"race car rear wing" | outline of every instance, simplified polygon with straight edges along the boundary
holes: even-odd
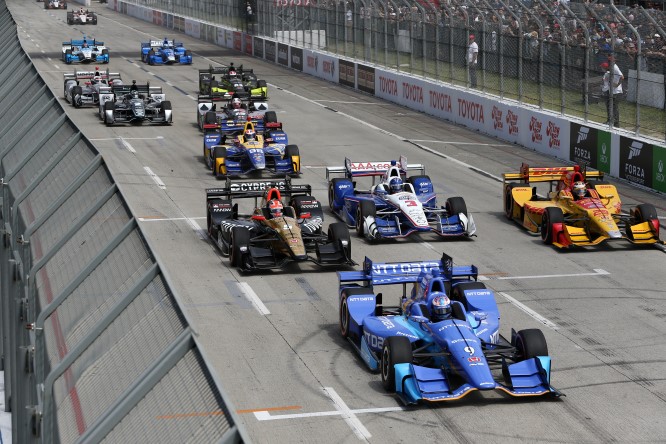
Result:
[[[75,40],[71,39],[73,40],[63,42],[62,45],[63,47],[82,46],[84,42],[84,40]],[[89,46],[103,46],[104,42],[100,41],[96,41],[94,38],[91,40],[85,39]]]
[[[527,163],[522,163],[519,173],[503,173],[503,183],[512,182],[521,182],[525,183],[536,182],[551,182],[561,180],[564,174],[575,172],[580,172],[582,176],[586,180],[592,178],[599,180],[603,180],[604,173],[600,171],[587,171],[578,165],[570,166],[538,168],[530,168]]]
[[[110,72],[108,68],[104,71],[76,71],[72,74],[67,73],[63,74],[65,81],[70,79],[75,80],[80,80],[91,79],[97,76],[100,76],[104,79],[108,80],[112,80],[121,79],[120,73],[114,72]]]
[[[399,167],[401,175],[405,175],[408,171],[418,171],[422,174],[425,174],[425,166],[421,164],[408,164],[405,156],[400,156],[398,163],[394,160],[388,161],[378,161],[352,162],[349,158],[345,158],[345,165],[342,167],[326,167],[326,177],[328,181],[332,175],[344,175],[349,178],[365,176],[380,176],[387,172],[389,168],[395,165]]]
[[[255,180],[251,181],[231,180],[228,177],[224,187],[206,189],[207,200],[217,198],[259,198],[263,197],[268,189],[275,188],[279,190],[281,195],[289,196],[304,195],[310,196],[312,188],[310,184],[292,184],[289,175],[283,179],[271,180]]]
[[[340,285],[344,283],[361,282],[363,286],[367,286],[384,285],[417,282],[420,274],[427,271],[438,270],[446,281],[453,281],[462,279],[467,280],[472,279],[477,281],[478,275],[478,269],[475,265],[459,266],[453,266],[452,258],[443,252],[442,257],[439,261],[407,262],[373,263],[368,257],[365,258],[362,271],[346,271],[338,272],[338,277]]]

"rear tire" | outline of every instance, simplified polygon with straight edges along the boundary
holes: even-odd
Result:
[[[76,95],[82,95],[82,87],[78,86],[75,86],[71,88],[71,96],[72,104],[75,108],[79,108],[81,105],[77,103],[75,99]]]
[[[547,207],[544,213],[541,225],[541,237],[545,244],[550,245],[554,242],[553,224],[564,223],[564,218],[563,213],[561,209],[556,207]]]
[[[205,113],[204,118],[204,124],[215,124],[217,120],[216,113],[213,111],[209,111]]]
[[[361,200],[357,208],[356,221],[356,228],[357,234],[361,237],[365,237],[364,226],[364,222],[366,218],[370,216],[375,217],[376,215],[376,207],[374,202],[369,200]]]
[[[487,289],[486,285],[482,282],[463,282],[453,287],[452,293],[452,299],[460,302],[464,305],[466,310],[468,310],[469,306],[466,298],[464,294],[464,290],[483,290]]]
[[[506,185],[504,192],[504,211],[506,216],[509,220],[513,220],[513,212],[515,203],[514,202],[512,194],[512,189],[520,185],[513,183],[511,183]]]
[[[275,111],[267,111],[264,116],[264,124],[269,123],[276,123],[278,122],[277,115]]]
[[[411,363],[413,359],[411,343],[408,338],[400,336],[390,336],[384,342],[381,360],[381,368],[382,384],[387,392],[395,392],[395,371],[394,364]]]

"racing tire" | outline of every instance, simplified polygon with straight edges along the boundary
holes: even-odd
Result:
[[[264,116],[264,124],[269,123],[276,123],[278,122],[277,115],[275,111],[267,111]]]
[[[408,338],[401,336],[391,336],[385,339],[382,350],[381,363],[381,369],[382,383],[386,391],[391,393],[395,391],[395,364],[411,363],[413,359],[412,349],[411,344]]]
[[[95,25],[97,25],[97,18],[96,14],[93,14],[92,24]]]
[[[518,332],[515,339],[515,343],[517,354],[524,360],[530,359],[539,356],[548,356],[548,349],[545,337],[540,329],[526,329]]]
[[[257,88],[266,88],[267,86],[267,84],[265,80],[257,80]]]
[[[300,155],[298,146],[293,144],[285,146],[284,159],[290,159],[292,164],[293,174],[300,174]]]
[[[191,52],[188,50],[187,49],[184,53],[184,57],[188,58],[192,58],[191,57]],[[191,61],[187,62],[188,63],[192,63],[191,59],[189,60]]]
[[[71,57],[72,53],[71,49],[67,49],[65,52],[65,55],[64,60],[66,64],[71,64]]]
[[[349,231],[345,223],[340,222],[336,222],[329,225],[328,230],[328,241],[333,244],[337,247],[345,250],[345,256],[351,259],[351,241]],[[343,243],[346,242],[346,245]]]
[[[104,58],[104,61],[101,63],[109,63],[109,54],[108,49],[103,49],[101,53]]]
[[[550,245],[554,242],[553,224],[564,223],[564,217],[563,213],[561,209],[557,207],[547,207],[544,212],[542,221],[541,226],[541,237],[545,244]]]
[[[165,119],[166,119],[166,111],[168,111],[172,110],[172,106],[170,101],[166,100],[168,101],[162,101],[160,104],[160,113],[163,114]],[[169,125],[172,123],[169,121],[165,120],[164,125]]]
[[[78,86],[75,86],[71,88],[71,98],[72,104],[75,108],[79,108],[81,107],[80,103],[76,103],[75,97],[78,93],[79,96],[82,95],[82,87]]]
[[[418,180],[425,179],[432,183],[432,182],[431,178],[427,175],[417,175],[415,176],[411,176],[407,178],[407,182],[411,184],[414,189],[414,192],[418,195],[417,191],[415,190],[418,188],[414,185],[420,181]]]
[[[469,290],[483,290],[487,289],[486,285],[482,282],[464,282],[458,284],[454,286],[451,292],[451,299],[460,302],[464,305],[466,310],[470,309],[469,308],[468,302],[465,296],[464,291]]]
[[[521,185],[514,183],[510,183],[506,185],[504,192],[504,211],[506,216],[509,220],[513,220],[513,215],[514,207],[515,203],[512,196],[512,189]]]
[[[215,124],[217,120],[216,112],[212,111],[209,111],[205,113],[204,118],[204,124]]]
[[[449,216],[463,214],[467,217],[468,215],[465,200],[461,197],[451,197],[446,200],[446,209]]]
[[[73,23],[73,12],[67,12],[67,23],[68,25],[72,25]]]
[[[218,169],[217,164],[217,160],[222,158],[226,160],[227,154],[225,147],[218,147],[214,149],[213,168],[213,175],[218,179],[226,179],[227,173],[221,173],[216,169]]]
[[[230,242],[231,243],[230,248],[231,252],[229,257],[231,266],[241,268],[243,264],[243,258],[242,247],[249,247],[250,239],[250,233],[245,227],[232,227]]]
[[[341,297],[339,311],[339,322],[340,332],[343,337],[346,338],[350,337],[352,334],[350,330],[350,326],[351,316],[349,312],[347,298],[354,295],[359,294],[367,294],[369,290],[368,288],[345,288]]]
[[[148,53],[146,58],[146,62],[150,65],[154,65],[153,58],[155,55],[155,54],[154,50],[151,49]]]
[[[634,208],[633,215],[637,223],[641,223],[646,222],[650,220],[657,219],[658,215],[655,207],[651,204],[640,204]]]
[[[106,111],[114,111],[115,113],[115,103],[112,101],[108,101],[104,103],[104,122],[107,126],[111,125],[115,122],[111,121],[108,121]]]
[[[361,200],[357,208],[356,221],[356,228],[357,234],[361,237],[365,237],[364,226],[364,222],[366,218],[371,216],[374,217],[376,216],[376,206],[374,201],[366,200]]]

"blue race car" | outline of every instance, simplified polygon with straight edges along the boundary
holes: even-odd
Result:
[[[104,42],[98,41],[93,38],[92,39],[84,37],[82,40],[72,40],[62,43],[62,59],[66,64],[70,64],[74,62],[87,63],[109,63],[109,50],[104,46]]]
[[[374,263],[366,257],[362,271],[339,272],[339,319],[341,333],[352,345],[370,370],[380,372],[384,389],[395,392],[401,401],[408,404],[457,400],[472,392],[494,390],[516,397],[549,395],[558,397],[562,394],[550,385],[551,363],[544,334],[539,329],[513,330],[510,342],[499,334],[499,313],[493,291],[477,280],[479,270],[474,266],[454,266],[450,257],[443,253],[441,261],[382,263]],[[383,305],[382,293],[375,294],[376,286],[397,284],[403,289],[398,306]],[[412,294],[407,295],[407,286],[413,282]]]
[[[244,121],[241,132],[237,130],[236,125],[233,121],[223,121],[222,124],[204,124],[204,145],[203,154],[207,165],[218,179],[225,179],[229,176],[237,176],[255,172],[261,173],[266,170],[276,175],[283,176],[288,175],[297,177],[300,173],[300,157],[298,145],[288,143],[288,136],[282,129],[281,123],[269,121],[256,124],[251,121]]]
[[[161,64],[192,64],[192,56],[189,50],[186,50],[182,42],[180,43],[165,38],[163,41],[155,40],[141,43],[141,58],[143,62],[150,65]]]
[[[463,197],[451,197],[446,200],[446,206],[438,208],[436,195],[430,177],[425,174],[425,167],[420,164],[408,165],[404,156],[398,161],[353,162],[346,157],[344,167],[326,167],[326,174],[329,185],[329,205],[332,211],[350,227],[355,227],[359,236],[371,241],[382,239],[406,237],[416,232],[429,232],[444,237],[473,237],[476,231],[474,220],[467,210]],[[372,187],[367,190],[357,190],[355,178],[369,176],[373,178]],[[420,170],[420,175],[406,177],[407,170]],[[331,178],[332,175],[344,175],[344,177]],[[379,177],[379,183],[374,182]]]

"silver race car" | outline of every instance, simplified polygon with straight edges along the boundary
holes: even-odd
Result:
[[[95,71],[76,71],[72,74],[68,73],[64,74],[64,96],[67,102],[71,103],[76,108],[87,105],[92,105],[97,106],[99,103],[99,96],[100,88],[107,88],[114,85],[118,86],[122,85],[122,80],[119,73],[113,73],[108,70],[100,72],[97,66]]]
[[[170,101],[165,100],[166,96],[162,91],[162,87],[152,87],[147,84],[137,85],[135,79],[131,85],[114,85],[107,87],[99,87],[99,116],[108,125],[119,123],[141,124],[145,121],[151,123],[169,125],[172,121],[172,107]]]

